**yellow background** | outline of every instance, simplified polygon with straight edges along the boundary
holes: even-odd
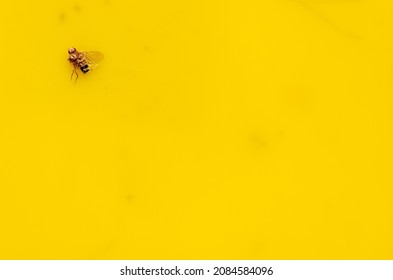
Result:
[[[393,112],[393,1],[285,0],[221,0],[187,1],[175,0],[29,1],[2,1],[0,12],[1,56],[0,84],[0,259],[393,259],[393,164]],[[70,80],[72,68],[67,59],[68,47],[102,52],[106,56],[97,69],[79,77],[76,83]]]

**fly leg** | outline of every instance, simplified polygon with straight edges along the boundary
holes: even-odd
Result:
[[[75,84],[79,76],[77,72],[77,69],[75,65],[73,71],[71,75],[71,80],[72,80],[74,73],[76,75]]]

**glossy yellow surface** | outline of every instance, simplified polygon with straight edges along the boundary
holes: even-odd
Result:
[[[82,1],[27,1],[4,1],[0,10],[1,57],[0,84],[0,259],[393,259],[393,253],[393,112],[393,1],[298,0],[186,1],[177,0],[159,1],[94,0]],[[72,46],[82,50],[95,50],[104,53],[105,58],[97,69],[79,77],[76,83],[70,80],[72,68],[67,59],[67,49]]]

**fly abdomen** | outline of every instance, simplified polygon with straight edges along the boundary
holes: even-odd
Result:
[[[85,66],[81,66],[80,69],[84,74],[88,72],[89,71],[88,66],[89,65],[83,65]]]

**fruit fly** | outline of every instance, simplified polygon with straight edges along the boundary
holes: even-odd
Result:
[[[103,54],[99,52],[95,51],[85,52],[81,52],[72,47],[68,49],[69,59],[68,57],[69,62],[73,65],[74,68],[71,77],[72,80],[74,73],[76,76],[75,83],[79,76],[78,71],[78,68],[83,73],[85,74],[94,68],[95,68],[98,62],[104,58]]]

